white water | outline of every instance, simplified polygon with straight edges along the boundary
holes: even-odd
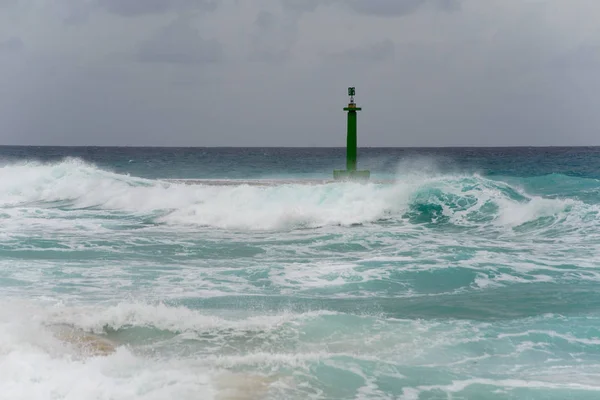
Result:
[[[509,184],[472,174],[431,172],[398,174],[396,185],[352,184],[249,186],[189,185],[117,175],[74,159],[52,164],[29,163],[4,165],[0,175],[0,399],[183,399],[430,398],[460,398],[471,390],[505,399],[514,390],[528,389],[570,390],[589,399],[598,392],[597,317],[566,317],[573,309],[594,310],[594,292],[588,292],[600,279],[596,261],[600,255],[597,206],[572,198],[545,198]],[[101,339],[112,343],[107,354],[98,355],[89,344]],[[69,328],[78,333],[72,338],[56,332]]]
[[[408,382],[412,379],[401,372],[417,367],[441,370],[447,368],[468,369],[477,364],[478,375],[494,372],[507,374],[518,365],[521,377],[508,379],[482,378],[455,380],[450,384],[424,384],[404,387],[402,399],[418,399],[419,394],[440,390],[445,393],[459,393],[474,384],[507,389],[517,388],[574,389],[582,393],[600,392],[600,366],[586,350],[597,346],[598,340],[581,336],[595,324],[595,320],[573,319],[579,333],[568,332],[568,326],[556,325],[562,317],[551,315],[497,324],[463,321],[446,321],[397,320],[375,316],[354,316],[333,312],[288,313],[271,315],[223,318],[185,309],[156,305],[125,303],[113,306],[70,307],[48,302],[6,301],[0,313],[0,391],[6,399],[187,399],[254,400],[270,398],[321,398],[305,379],[315,363],[331,366],[353,376],[363,398],[385,398],[373,382],[386,377]],[[102,332],[104,326],[113,329],[151,328],[154,333],[146,338],[138,335],[108,337],[114,344],[114,350],[105,355],[96,355],[82,350],[76,341],[60,340],[51,328],[64,323],[77,329]],[[564,361],[557,357],[565,350],[578,359],[582,374],[562,381]],[[485,343],[487,353],[479,356],[469,346]],[[192,344],[194,351],[181,352],[190,346],[186,341]],[[540,358],[546,360],[543,368],[537,364]],[[172,332],[166,336],[159,332],[164,329]],[[226,349],[237,346],[234,352]]]
[[[99,214],[121,212],[133,216],[153,215],[156,222],[171,225],[211,226],[223,229],[266,230],[372,223],[382,219],[400,220],[414,204],[440,205],[442,212],[438,217],[445,216],[456,225],[474,225],[473,217],[479,213],[490,223],[510,228],[543,217],[567,218],[575,223],[599,211],[596,206],[587,205],[572,199],[547,199],[527,194],[516,188],[475,175],[454,176],[434,175],[400,175],[394,185],[359,184],[347,183],[316,185],[289,184],[263,187],[248,186],[215,186],[189,185],[134,178],[105,171],[77,160],[69,160],[54,164],[29,163],[0,167],[0,212],[12,218],[43,219],[50,217],[58,224],[61,214],[52,204],[68,208],[70,215],[77,210],[95,209]],[[516,199],[507,195],[507,189],[519,194],[523,199]],[[485,205],[496,207],[491,211],[481,211]]]

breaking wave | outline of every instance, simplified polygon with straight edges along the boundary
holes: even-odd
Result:
[[[290,182],[272,186],[234,185],[197,185],[139,178],[110,172],[76,159],[68,159],[58,163],[46,164],[33,162],[7,165],[0,169],[0,210],[5,218],[24,217],[23,210],[37,209],[36,218],[50,211],[73,212],[82,210],[150,217],[155,224],[205,226],[225,229],[264,230],[378,223],[415,224],[449,224],[466,227],[478,227],[495,225],[513,228],[527,226],[535,228],[553,226],[559,223],[596,223],[598,212],[597,202],[591,201],[590,196],[600,185],[596,180],[553,175],[519,181],[494,180],[475,174],[431,175],[399,174],[394,184],[361,183],[306,184]],[[569,198],[555,193],[549,197],[547,187],[555,182],[569,189]],[[577,197],[578,186],[585,201]]]

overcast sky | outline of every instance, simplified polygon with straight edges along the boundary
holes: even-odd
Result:
[[[357,101],[363,109],[359,116],[359,146],[600,145],[600,0],[0,0],[0,144],[58,145],[247,146],[345,146],[345,106],[348,85],[357,87]]]

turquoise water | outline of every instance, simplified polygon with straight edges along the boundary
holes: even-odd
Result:
[[[125,149],[11,148],[0,149],[0,397],[10,399],[584,399],[600,398],[600,149],[362,149],[361,167],[372,169],[375,178],[397,180],[394,184],[339,183],[323,185],[186,185],[169,179],[278,179],[327,178],[344,163],[342,149]],[[109,342],[110,350],[101,354],[93,350],[95,341]]]

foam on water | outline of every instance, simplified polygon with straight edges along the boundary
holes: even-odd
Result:
[[[384,387],[398,387],[406,398],[416,398],[425,393],[462,393],[472,387],[479,387],[475,393],[483,395],[497,389],[511,391],[521,388],[569,390],[573,393],[597,395],[600,390],[597,380],[600,376],[600,366],[597,362],[597,339],[587,339],[584,332],[597,326],[598,320],[573,318],[569,322],[578,328],[571,333],[566,325],[555,331],[560,316],[550,315],[495,324],[470,321],[400,320],[378,315],[357,316],[336,312],[285,313],[279,315],[211,317],[186,308],[132,304],[112,306],[74,307],[49,303],[6,301],[0,315],[0,389],[9,398],[24,399],[75,398],[156,399],[175,396],[179,398],[236,399],[345,397],[361,398],[386,397]],[[99,338],[114,344],[114,351],[103,354],[83,351],[78,343],[56,334],[56,326],[71,326],[85,334],[95,330]],[[354,377],[343,386],[330,386],[333,381]],[[517,367],[521,378],[509,378]],[[568,380],[560,381],[567,374],[571,375]],[[481,346],[485,355],[477,354]]]
[[[210,383],[208,372],[204,370],[191,368],[184,363],[164,362],[134,355],[126,346],[118,346],[113,353],[98,355],[81,351],[76,342],[63,341],[53,330],[46,326],[43,315],[31,313],[32,308],[10,307],[4,307],[0,315],[0,391],[3,397],[9,399],[100,399],[104,398],[123,399],[156,399],[174,396],[181,398],[214,398],[215,392]]]
[[[463,170],[441,172],[426,162],[402,165],[393,184],[365,183],[300,184],[289,178],[282,184],[200,185],[119,174],[75,158],[52,163],[26,162],[5,164],[0,170],[0,393],[15,399],[177,399],[436,398],[594,398],[598,396],[600,327],[597,261],[600,257],[598,181],[555,174],[535,178],[491,177]]]
[[[584,220],[597,224],[598,207],[570,199],[551,199],[528,195],[520,189],[476,175],[434,175],[429,177],[405,175],[399,176],[394,184],[364,184],[342,183],[315,185],[288,184],[259,187],[244,185],[235,186],[191,185],[148,180],[111,173],[77,160],[69,160],[56,164],[29,163],[0,167],[0,205],[8,219],[28,218],[41,225],[47,217],[56,216],[54,223],[60,223],[60,213],[67,210],[72,219],[79,211],[84,218],[86,210],[94,209],[99,216],[121,212],[131,216],[148,215],[156,222],[179,226],[190,225],[208,226],[226,229],[260,230],[361,224],[387,220],[422,222],[442,222],[446,220],[457,225],[472,226],[492,224],[513,227],[548,217],[556,221],[580,223]],[[74,222],[83,223],[78,217]]]

